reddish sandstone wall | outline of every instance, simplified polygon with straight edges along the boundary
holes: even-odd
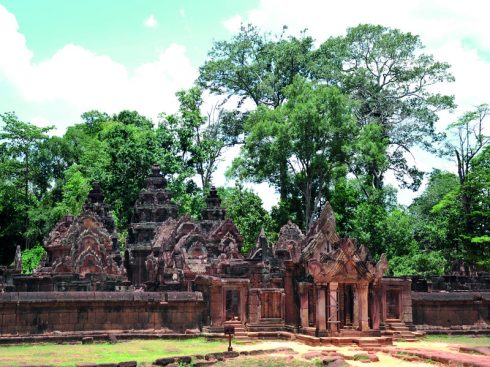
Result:
[[[140,330],[153,329],[183,333],[187,329],[201,328],[204,305],[201,292],[168,292],[162,293],[130,292],[16,292],[14,293],[0,293],[0,335],[13,334],[26,335],[57,331],[64,332],[110,330]]]
[[[451,328],[455,329],[473,326],[477,328],[484,328],[490,326],[490,292],[412,292],[413,323],[429,330],[431,327],[440,328]]]

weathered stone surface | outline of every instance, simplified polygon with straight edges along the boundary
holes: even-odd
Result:
[[[224,352],[223,355],[226,358],[235,358],[239,356],[239,353],[236,351],[226,351],[228,352]]]
[[[175,362],[175,358],[173,357],[168,357],[164,358],[160,358],[154,361],[153,364],[159,366],[167,366],[170,364]]]
[[[185,364],[190,364],[192,360],[192,357],[190,356],[178,356],[180,357],[176,357],[175,360],[176,363]]]
[[[205,360],[216,360],[221,361],[225,358],[224,357],[223,353],[210,353],[205,355]]]
[[[322,364],[325,366],[332,367],[345,367],[350,366],[344,359],[335,357],[329,358],[325,358],[325,356],[322,360]]]
[[[146,282],[155,283],[158,277],[161,277],[162,265],[156,260],[158,253],[154,254],[155,259],[147,258],[152,252],[152,241],[154,238],[156,228],[162,223],[170,219],[177,218],[178,212],[178,207],[171,202],[171,196],[170,191],[166,188],[167,184],[165,177],[161,174],[159,165],[152,165],[152,173],[146,178],[146,188],[142,189],[136,202],[134,208],[134,213],[128,231],[128,238],[127,249],[125,253],[125,265],[128,270],[128,276],[135,286],[141,286]]]
[[[62,290],[101,290],[106,287],[114,289],[115,285],[127,281],[125,269],[122,265],[114,222],[109,205],[104,202],[104,196],[98,183],[94,182],[85,204],[83,212],[78,217],[67,216],[59,221],[43,243],[48,255],[42,259],[40,266],[35,270],[33,276],[18,276],[14,281],[17,291],[27,291],[42,290],[49,291]]]
[[[193,366],[197,367],[201,367],[213,365],[218,362],[216,359],[211,359],[213,360],[198,360],[193,363]]]
[[[309,351],[311,352],[304,353],[302,356],[304,359],[311,360],[313,359],[322,357],[322,352],[320,351]]]
[[[118,367],[137,367],[137,361],[129,361],[125,362],[120,362],[118,363]]]

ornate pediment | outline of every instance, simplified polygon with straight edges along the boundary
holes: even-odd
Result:
[[[87,207],[84,212],[76,218],[70,217],[66,217],[59,222],[53,230],[45,243],[45,247],[50,254],[50,262],[49,266],[43,265],[43,269],[38,269],[35,273],[75,273],[83,277],[87,274],[107,274],[125,277],[124,269],[117,264],[114,255],[118,253],[118,249],[113,248],[118,245],[113,239],[114,233],[110,233],[104,225],[104,219]],[[86,202],[93,203],[97,203],[100,198],[96,194]]]
[[[221,243],[225,237],[233,240],[237,245],[240,251],[243,244],[243,238],[239,231],[235,225],[230,219],[227,219],[222,222],[211,232],[210,237],[211,240],[217,243]]]
[[[268,261],[270,262],[274,260],[274,254],[271,247],[269,246],[268,241],[263,227],[260,232],[256,243],[256,247],[250,251],[247,257],[250,260],[255,260]]]
[[[337,244],[334,244],[335,249],[328,253],[321,255],[320,260],[312,259],[308,262],[308,272],[314,278],[316,282],[324,283],[333,282],[351,282],[368,281],[366,282],[376,281],[382,277],[388,266],[384,253],[377,264],[372,261],[369,253],[366,247],[362,246],[357,247],[355,240],[348,238],[341,238]]]
[[[310,228],[306,237],[306,246],[302,252],[302,260],[307,261],[313,259],[320,260],[321,255],[331,251],[334,244],[339,241],[339,237],[336,232],[336,226],[335,215],[331,207],[330,203],[327,202],[319,218]]]
[[[278,240],[273,247],[273,251],[275,256],[283,260],[293,260],[295,263],[299,262],[301,255],[301,251],[304,245],[305,237],[304,235],[298,226],[290,221],[282,227],[280,231]]]

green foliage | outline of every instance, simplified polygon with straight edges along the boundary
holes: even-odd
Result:
[[[286,36],[284,32],[278,36],[274,37],[269,34],[262,34],[258,28],[248,24],[248,26],[242,26],[239,33],[233,36],[230,41],[216,41],[208,54],[208,59],[200,69],[199,84],[214,93],[229,97],[236,96],[240,98],[240,104],[246,99],[252,100],[256,106],[263,105],[275,108],[280,106],[286,98],[285,89],[297,75],[307,76],[313,44],[313,39],[303,34],[299,38]]]
[[[96,173],[95,179],[99,180],[109,203],[113,204],[113,210],[119,221],[119,227],[126,227],[130,220],[132,207],[140,191],[144,185],[145,178],[150,170],[151,165],[157,160],[156,152],[157,148],[156,136],[152,129],[131,124],[114,121],[108,121],[103,126],[98,138],[105,143],[106,166],[102,166],[102,170]]]
[[[64,172],[64,181],[58,181],[58,186],[45,195],[30,208],[28,212],[29,218],[29,225],[26,231],[26,237],[34,239],[42,239],[60,219],[66,215],[76,215],[80,214],[83,205],[90,190],[90,184],[86,178],[81,173],[81,166],[74,164]],[[56,196],[62,196],[58,202]]]
[[[41,261],[43,257],[46,253],[43,247],[39,243],[29,249],[22,250],[22,274],[32,274],[33,270],[37,268]]]
[[[6,243],[0,250],[0,262],[6,262],[13,254],[16,245],[24,244],[27,248],[31,242],[24,236],[29,224],[28,210],[37,200],[34,194],[39,189],[34,185],[37,183],[35,166],[32,161],[32,157],[44,141],[48,138],[46,134],[52,127],[40,128],[28,123],[20,121],[14,113],[0,114],[1,123],[0,128],[0,176],[1,180],[0,189],[0,234],[0,243]]]
[[[469,203],[471,210],[466,215],[466,221],[470,224],[469,229],[463,236],[468,243],[469,253],[473,261],[485,268],[490,270],[490,146],[483,149],[484,150],[471,161],[471,168],[466,178],[465,183],[462,188],[462,192],[464,196],[470,198]]]
[[[256,182],[266,181],[277,187],[284,201],[284,192],[295,190],[301,195],[303,202],[303,210],[304,228],[308,228],[309,224],[319,210],[325,189],[334,180],[336,168],[345,163],[349,150],[347,142],[353,137],[355,125],[351,115],[349,103],[342,95],[337,88],[324,85],[316,85],[298,77],[285,89],[286,103],[275,109],[261,106],[248,117],[245,126],[247,136],[239,159],[234,163],[237,174]]]
[[[76,215],[80,214],[82,207],[91,188],[90,184],[86,178],[82,175],[81,168],[79,165],[74,164],[65,171],[65,183],[62,188],[62,201],[56,204],[55,209],[60,217],[66,215]]]
[[[437,112],[454,107],[453,97],[432,93],[430,86],[445,82],[449,82],[455,80],[450,73],[448,64],[434,60],[433,56],[422,53],[423,46],[418,36],[378,25],[361,24],[348,30],[345,36],[332,37],[325,41],[315,53],[313,71],[314,77],[339,86],[340,89],[356,101],[356,116],[360,126],[376,123],[382,127],[382,133],[388,144],[383,154],[389,164],[372,165],[365,168],[374,179],[375,187],[382,188],[383,176],[387,168],[393,169],[402,184],[416,190],[421,182],[421,173],[415,168],[408,165],[405,155],[415,145],[419,145],[428,150],[433,150],[432,141],[441,139],[434,130],[434,123],[438,120]]]
[[[227,217],[231,219],[237,227],[244,239],[244,244],[242,248],[242,253],[248,253],[250,249],[254,248],[261,228],[264,228],[269,242],[274,241],[277,237],[277,232],[273,230],[274,226],[270,214],[262,207],[262,201],[258,195],[252,191],[243,187],[239,184],[232,188],[219,188],[219,194],[222,200],[222,206],[227,209]]]
[[[390,259],[390,273],[396,276],[404,276],[415,275],[424,277],[432,275],[443,275],[448,263],[445,257],[441,251],[436,251],[424,252],[418,250],[403,256],[396,256]]]
[[[200,176],[201,190],[209,188],[213,172],[216,170],[219,159],[227,143],[227,137],[225,132],[230,122],[230,114],[223,110],[215,111],[207,117],[201,114],[202,98],[202,90],[196,86],[186,91],[178,91],[177,96],[180,103],[179,113],[172,115],[162,114],[159,126],[159,137],[163,143],[162,148],[167,151],[165,156],[172,164],[171,172],[175,169],[180,172],[184,172],[188,175],[182,183],[196,173]]]
[[[409,210],[415,215],[419,217],[424,221],[428,220],[430,216],[436,212],[435,206],[439,204],[443,200],[446,195],[457,190],[459,183],[457,176],[452,173],[438,170],[439,169],[434,169],[429,178],[428,184],[424,192],[419,197],[415,198]]]

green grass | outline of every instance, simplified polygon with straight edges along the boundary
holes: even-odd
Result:
[[[483,346],[490,347],[490,336],[475,336],[475,337],[464,335],[427,335],[423,340],[430,342],[441,342],[451,344],[460,344],[474,347],[479,346]]]
[[[202,354],[225,351],[227,346],[223,341],[207,341],[202,337],[182,340],[140,340],[122,341],[116,344],[103,343],[85,344],[56,344],[50,343],[7,346],[0,346],[0,366],[50,365],[63,366],[74,366],[85,363],[111,363],[135,360],[141,363],[152,362],[158,358],[170,356]]]
[[[233,367],[237,366],[244,367],[258,367],[256,366],[265,367],[315,367],[319,366],[318,361],[309,361],[293,359],[289,359],[285,357],[280,357],[278,356],[273,358],[265,356],[264,357],[252,356],[245,357],[240,357],[235,359],[231,359],[223,362],[219,362],[213,366],[220,367]]]

